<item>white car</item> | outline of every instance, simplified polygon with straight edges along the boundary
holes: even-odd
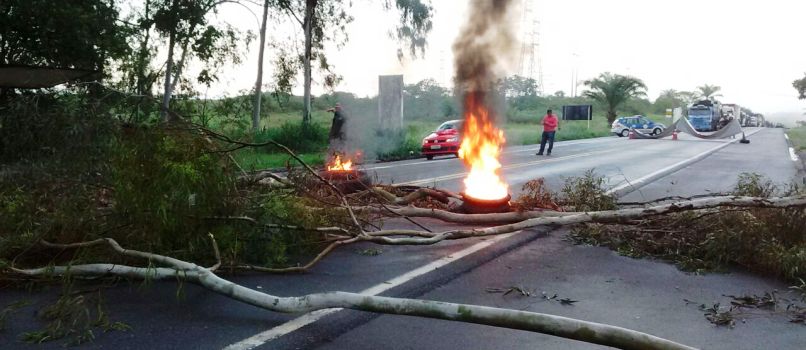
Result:
[[[616,119],[611,126],[611,132],[620,137],[628,137],[630,129],[634,129],[646,133],[654,135],[660,134],[665,128],[663,124],[655,122],[641,115],[637,115],[630,117],[621,117]]]

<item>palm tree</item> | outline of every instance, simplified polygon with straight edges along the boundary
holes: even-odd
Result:
[[[646,96],[646,86],[642,80],[634,77],[615,74],[607,72],[601,74],[596,78],[583,82],[589,89],[582,94],[585,97],[593,99],[607,106],[607,118],[609,123],[613,122],[617,115],[617,108],[622,104],[632,98],[641,97]]]
[[[686,106],[694,102],[698,97],[699,93],[691,91],[682,91],[677,94]]]
[[[700,91],[698,91],[699,97],[705,99],[712,100],[717,97],[722,97],[722,95],[718,93],[721,89],[721,86],[705,84],[696,88]]]
[[[679,94],[681,93],[674,89],[668,89],[661,91],[658,98],[675,99],[679,98]]]

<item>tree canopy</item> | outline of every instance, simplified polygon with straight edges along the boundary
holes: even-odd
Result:
[[[633,98],[646,96],[646,86],[642,80],[634,77],[610,73],[606,72],[593,79],[583,82],[590,89],[583,93],[583,96],[597,101],[605,105],[607,109],[607,120],[612,123],[615,119],[617,115],[617,109],[623,104]]]
[[[799,95],[799,99],[806,99],[806,73],[804,77],[804,78],[793,81],[793,87],[797,90]]]
[[[130,52],[126,40],[129,30],[118,22],[119,13],[112,0],[76,0],[56,3],[48,0],[3,0],[0,4],[0,65],[32,65],[65,68],[74,68],[101,71],[109,60],[119,58]]]
[[[534,78],[530,78],[517,75],[504,78],[500,83],[500,88],[508,99],[512,97],[535,96],[538,95],[539,89],[538,83]]]
[[[311,118],[311,88],[313,81],[313,62],[317,62],[317,68],[325,75],[320,81],[325,87],[332,88],[340,82],[340,76],[333,71],[324,50],[326,42],[333,42],[339,47],[348,40],[345,27],[354,19],[349,13],[352,7],[352,1],[334,0],[277,0],[277,6],[281,13],[287,14],[296,23],[302,27],[304,35],[299,57],[299,64],[291,64],[292,60],[283,56],[292,55],[293,50],[280,50],[279,57],[276,61],[275,73],[278,91],[288,91],[293,80],[287,79],[293,72],[301,66],[304,75],[303,82],[304,89],[302,118],[304,123],[309,123]],[[428,0],[394,0],[394,7],[400,14],[400,20],[394,33],[400,44],[408,47],[408,52],[416,58],[417,53],[424,54],[427,41],[427,36],[432,28],[433,9]],[[384,0],[383,8],[390,11],[393,7],[393,0]],[[403,48],[398,48],[398,58],[405,56]],[[293,45],[299,45],[299,41],[292,41]]]
[[[723,96],[718,92],[721,91],[721,87],[716,85],[705,84],[697,87],[698,97],[704,99],[712,100],[717,97]]]

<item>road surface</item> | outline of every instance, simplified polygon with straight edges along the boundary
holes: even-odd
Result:
[[[761,293],[787,287],[779,282],[738,272],[697,276],[683,273],[666,263],[621,257],[604,248],[571,245],[563,240],[564,231],[535,230],[483,240],[445,242],[429,247],[381,247],[369,245],[348,246],[333,253],[307,275],[252,275],[233,278],[236,282],[279,295],[294,295],[337,290],[497,306],[543,312],[630,327],[694,346],[712,348],[796,348],[796,344],[806,344],[806,331],[778,316],[753,317],[733,330],[713,327],[696,307],[684,304],[683,299],[712,304],[724,299],[723,294]],[[242,304],[188,284],[178,294],[176,284],[168,282],[145,287],[120,285],[105,292],[110,319],[130,324],[132,331],[102,334],[87,348],[141,349],[255,349],[454,349],[499,348],[586,349],[595,347],[554,337],[495,328],[399,316],[382,316],[346,310],[302,315],[280,315]],[[527,180],[543,176],[551,188],[559,189],[564,178],[594,169],[628,200],[646,200],[665,196],[727,191],[734,185],[739,172],[758,172],[781,184],[790,181],[797,173],[781,129],[753,129],[749,146],[728,140],[638,140],[612,137],[556,143],[552,157],[536,157],[536,146],[509,147],[504,151],[503,174],[515,196]],[[376,164],[364,167],[381,181],[400,184],[434,185],[459,192],[465,169],[457,158],[445,157],[431,161],[419,160]],[[57,288],[31,294],[24,291],[0,291],[3,304],[26,299],[34,303],[13,316],[0,336],[3,349],[62,348],[58,341],[35,346],[19,342],[15,335],[42,327],[33,317],[34,310],[53,300]],[[515,286],[581,301],[572,306],[530,298],[486,293],[486,287],[505,288]],[[456,227],[431,220],[420,220],[433,229]],[[360,253],[366,248],[382,249],[376,257]]]

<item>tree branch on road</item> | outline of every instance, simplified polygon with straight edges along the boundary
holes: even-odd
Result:
[[[385,297],[344,292],[326,292],[293,297],[280,297],[248,288],[217,276],[212,269],[167,256],[123,248],[114,239],[104,238],[98,240],[68,244],[42,243],[50,247],[71,248],[107,245],[120,255],[143,259],[168,267],[146,268],[114,264],[91,264],[68,266],[57,266],[28,269],[10,268],[17,273],[30,276],[57,275],[70,275],[76,277],[116,276],[141,279],[180,280],[197,284],[209,290],[231,298],[266,310],[285,313],[299,313],[331,308],[344,308],[377,313],[414,316],[479,324],[546,334],[591,343],[624,349],[694,349],[685,345],[644,333],[620,327],[547,314],[473,305],[413,299]]]

